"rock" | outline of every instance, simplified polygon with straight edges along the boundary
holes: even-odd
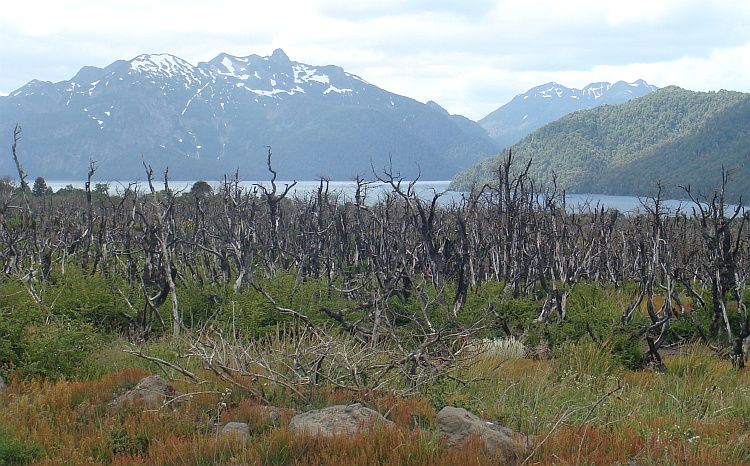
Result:
[[[227,438],[233,438],[239,440],[246,441],[249,437],[249,428],[248,424],[241,422],[230,422],[222,427],[221,432],[221,436]]]
[[[337,405],[329,407],[295,415],[292,419],[290,425],[297,432],[305,431],[317,436],[330,436],[341,433],[351,435],[368,431],[375,425],[393,425],[393,422],[388,420],[374,410],[365,407],[358,403],[350,405]]]
[[[477,435],[485,444],[489,454],[501,459],[504,464],[515,464],[518,459],[523,459],[530,451],[529,447],[533,442],[533,436],[522,434],[500,425],[484,420],[464,409],[449,406],[444,408],[437,414],[436,425],[439,435],[445,439],[448,447],[461,446],[471,435]]]
[[[159,408],[166,402],[176,397],[180,394],[160,376],[149,376],[142,379],[135,388],[131,389],[120,395],[108,405],[114,409],[118,409],[135,404],[141,404],[146,407],[154,409]]]
[[[251,430],[255,431],[261,429],[277,427],[281,424],[283,416],[288,410],[273,406],[258,406],[257,411],[253,410],[247,423],[237,421],[228,423],[223,426],[216,424],[212,426],[218,430],[222,437],[234,436],[240,439],[245,440],[249,439]]]
[[[0,395],[4,394],[7,390],[7,386],[2,376],[0,376]]]

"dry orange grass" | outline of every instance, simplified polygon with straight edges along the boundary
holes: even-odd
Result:
[[[529,360],[507,361],[474,385],[433,387],[433,399],[425,397],[398,398],[386,392],[357,392],[321,387],[312,406],[296,406],[285,403],[283,390],[276,393],[275,404],[303,410],[358,401],[386,415],[395,426],[378,428],[366,435],[320,439],[295,434],[287,427],[292,408],[284,416],[278,428],[266,425],[258,402],[214,379],[197,386],[184,382],[174,382],[180,392],[197,392],[191,402],[153,412],[136,406],[113,413],[106,404],[123,390],[134,386],[148,373],[141,369],[128,369],[107,374],[97,381],[58,381],[22,380],[10,375],[8,392],[0,400],[0,424],[19,441],[38,444],[43,451],[34,464],[138,464],[161,465],[188,464],[267,464],[334,465],[407,464],[466,465],[493,464],[476,438],[459,449],[447,449],[434,432],[435,412],[445,403],[466,407],[483,417],[535,436],[540,445],[526,464],[554,465],[601,464],[677,465],[750,464],[750,372],[734,370],[731,365],[703,347],[689,347],[665,361],[669,372],[588,372],[585,377],[568,376],[555,360]],[[214,425],[231,421],[248,422],[251,437],[248,442],[222,439]],[[494,363],[480,360],[468,375],[479,376]],[[601,397],[618,384],[622,387],[610,396]]]
[[[232,464],[305,464],[338,465],[401,464],[491,464],[478,441],[469,442],[461,449],[448,452],[433,432],[420,429],[419,424],[434,424],[435,409],[427,400],[418,398],[398,398],[386,393],[367,394],[371,405],[395,420],[395,426],[377,428],[369,434],[355,437],[339,436],[329,439],[319,439],[294,433],[287,427],[290,414],[283,418],[282,427],[271,428],[262,424],[261,407],[252,399],[234,400],[220,392],[196,394],[191,403],[155,411],[136,406],[116,412],[109,409],[107,403],[123,389],[132,387],[148,373],[142,370],[130,369],[106,375],[99,381],[53,382],[11,380],[9,392],[0,406],[0,420],[19,440],[39,444],[45,453],[33,464],[113,464],[117,465]],[[222,422],[249,421],[252,440],[246,443],[221,438],[214,425],[219,418]],[[356,401],[357,394],[346,391],[325,390],[321,400],[331,403]],[[228,401],[228,407],[221,409],[222,401]]]
[[[576,465],[583,464],[600,465],[631,464],[646,465],[650,464],[667,465],[713,465],[748,464],[744,459],[737,456],[740,436],[736,429],[725,425],[695,425],[687,429],[680,427],[667,427],[669,420],[661,419],[658,426],[647,434],[641,429],[572,425],[561,428],[541,447],[529,464],[550,465]]]

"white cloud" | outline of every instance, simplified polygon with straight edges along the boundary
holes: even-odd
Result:
[[[281,3],[223,0],[209,2],[193,0],[45,0],[5,4],[0,24],[0,92],[9,93],[34,78],[55,81],[71,78],[82,65],[105,66],[118,59],[129,59],[140,53],[170,52],[195,64],[225,52],[235,55],[270,54],[274,48],[283,48],[291,59],[315,65],[336,64],[385,89],[423,101],[434,100],[447,109],[477,119],[536,85],[552,80],[577,88],[592,82],[643,79],[660,86],[675,84],[697,90],[729,88],[750,92],[750,70],[745,64],[750,51],[750,3],[733,0],[630,0],[626,2],[592,3],[588,1],[517,0],[389,0],[369,1],[333,0],[294,0]]]
[[[637,63],[619,67],[594,67],[591,72],[607,76],[621,76],[625,79],[639,76],[656,84],[663,85],[672,84],[689,89],[701,91],[727,89],[731,90],[750,91],[749,81],[750,75],[750,63],[747,59],[750,55],[750,42],[741,46],[715,50],[706,57],[700,57],[687,55],[668,62],[649,64],[641,64]]]

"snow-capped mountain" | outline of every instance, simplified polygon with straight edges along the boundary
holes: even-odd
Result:
[[[554,82],[541,85],[515,97],[508,103],[502,106],[479,121],[480,124],[501,148],[510,146],[537,129],[575,111],[589,109],[602,105],[623,103],[635,98],[645,95],[658,89],[642,80],[638,80],[632,83],[621,81],[612,84],[608,82],[591,83],[582,89],[569,88]]]
[[[456,172],[498,151],[478,124],[449,115],[429,105],[385,91],[336,66],[312,66],[290,60],[280,48],[268,56],[236,57],[224,54],[196,66],[169,54],[140,55],[129,61],[117,61],[104,68],[84,67],[71,80],[54,83],[35,80],[0,100],[0,144],[12,145],[12,129],[17,122],[23,129],[18,147],[20,159],[30,177],[43,176],[49,180],[82,179],[88,167],[89,158],[97,161],[97,176],[107,180],[144,178],[144,161],[158,171],[168,168],[172,179],[215,179],[238,170],[245,179],[266,179],[265,154],[269,145],[274,155],[274,167],[284,179],[314,179],[320,175],[343,180],[384,166],[392,155],[394,167],[406,176],[415,176],[421,171],[422,179],[448,179]],[[0,175],[15,175],[14,163],[8,157],[0,159]]]

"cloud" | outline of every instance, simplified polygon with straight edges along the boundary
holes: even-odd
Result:
[[[467,18],[480,18],[492,12],[497,6],[497,2],[492,0],[474,0],[470,2],[449,0],[388,0],[365,2],[354,2],[350,0],[323,0],[317,3],[316,10],[328,17],[352,21],[367,21],[376,18],[403,16],[421,16],[427,14],[438,13]]]
[[[279,4],[274,2],[171,0],[45,0],[37,2],[15,2],[5,7],[0,22],[0,93],[9,93],[34,78],[56,81],[70,78],[84,65],[105,66],[118,59],[129,59],[141,53],[169,52],[196,64],[224,52],[235,55],[270,54],[274,48],[283,48],[291,59],[315,65],[336,64],[382,88],[423,101],[434,100],[447,109],[477,119],[532,87],[551,80],[579,88],[593,81],[643,78],[659,86],[674,84],[699,90],[727,88],[750,91],[750,72],[745,65],[750,39],[750,3],[730,0],[631,0],[627,2],[592,3],[587,0],[552,1],[548,0],[478,0],[469,2],[448,0],[387,0],[354,2],[350,0],[292,0]]]

